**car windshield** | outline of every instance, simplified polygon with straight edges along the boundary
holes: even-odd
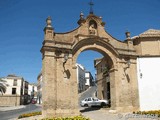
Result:
[[[98,98],[93,98],[93,101],[98,101]]]

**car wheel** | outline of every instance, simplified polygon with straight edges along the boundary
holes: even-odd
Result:
[[[84,107],[88,107],[88,104],[85,104]]]
[[[103,101],[101,104],[101,107],[106,106],[106,105]]]

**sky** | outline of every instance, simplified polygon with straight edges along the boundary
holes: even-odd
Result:
[[[54,28],[55,32],[61,33],[65,32],[70,31],[78,27],[77,21],[79,20],[79,16],[81,11],[83,12],[85,17],[89,14],[89,10],[90,8],[89,4],[90,0],[0,0],[0,64],[0,77],[4,77],[10,74],[16,74],[17,76],[21,76],[27,81],[32,83],[37,81],[37,77],[41,70],[42,66],[42,56],[40,51],[44,37],[44,33],[43,30],[46,24],[45,21],[48,16],[51,16],[52,20],[52,25]],[[122,41],[125,40],[125,31],[131,31],[131,37],[138,35],[149,29],[160,29],[160,0],[93,0],[94,4],[93,9],[95,15],[100,16],[105,23],[106,21],[105,30],[115,38]],[[94,74],[93,59],[100,57],[102,55],[91,51],[87,51],[80,54],[77,61],[79,63],[86,67],[86,69],[90,71]]]

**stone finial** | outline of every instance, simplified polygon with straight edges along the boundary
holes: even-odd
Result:
[[[46,22],[47,26],[45,27],[52,27],[51,22],[52,24],[52,20],[50,16],[46,19]]]
[[[129,48],[133,48],[133,41],[130,36],[130,32],[126,31],[125,35],[126,33],[126,40],[128,44],[128,48],[131,49]]]
[[[80,18],[77,23],[80,25],[85,22],[84,15],[82,11],[81,10],[80,17]]]
[[[129,39],[130,39],[130,33],[131,32],[127,31],[126,31],[125,35],[126,33],[126,38]]]
[[[46,19],[46,27],[44,28],[45,36],[45,40],[52,40],[54,36],[54,29],[51,24],[52,22],[52,20],[50,16]]]
[[[81,11],[80,15],[80,19],[84,19],[84,15],[82,11]]]

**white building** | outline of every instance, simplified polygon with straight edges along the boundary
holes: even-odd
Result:
[[[91,72],[87,71],[85,73],[85,82],[86,80],[85,85],[86,89],[91,86],[92,86],[94,81],[92,80],[94,80],[92,75]]]
[[[77,73],[77,77],[78,91],[79,93],[83,92],[85,89],[85,68],[80,64],[76,63],[77,69],[76,68]]]
[[[6,87],[6,91],[3,96],[0,97],[4,100],[6,100],[2,103],[1,104],[5,103],[4,104],[4,106],[10,106],[14,105],[12,106],[16,105],[15,106],[23,104],[27,104],[28,102],[29,97],[28,94],[28,82],[23,79],[25,78],[11,74],[6,77],[0,78],[4,80],[5,80],[7,85]]]
[[[42,81],[43,75],[42,77],[42,73],[41,71],[37,78],[38,83],[37,86],[37,103],[41,104],[42,102]]]
[[[37,84],[33,83],[29,83],[28,88],[28,95],[30,95],[30,99],[37,98]]]
[[[139,94],[140,106],[140,110],[144,111],[145,110],[159,110],[160,108],[160,57],[142,57],[137,59],[137,68],[138,74],[137,72],[138,80]]]
[[[7,77],[1,78],[5,80],[6,80],[7,84],[8,85],[6,90],[5,95],[28,95],[28,82],[23,79],[23,77],[21,77],[14,75],[8,75]]]

